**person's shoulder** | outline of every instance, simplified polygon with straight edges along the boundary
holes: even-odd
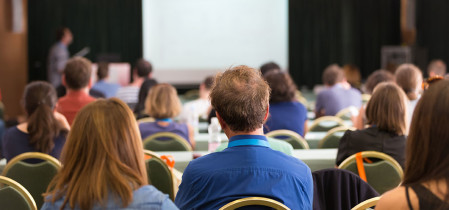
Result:
[[[383,194],[381,198],[377,204],[375,209],[377,210],[390,209],[409,209],[406,196],[405,187],[401,186],[401,187],[396,188]],[[416,205],[417,199],[416,195],[413,190],[409,189],[410,200],[412,201],[412,204],[415,208],[419,205]]]
[[[145,203],[160,204],[165,201],[168,197],[168,195],[161,192],[153,186],[151,185],[144,185],[138,189],[133,192],[133,202]]]

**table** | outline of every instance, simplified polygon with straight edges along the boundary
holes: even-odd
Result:
[[[337,153],[337,149],[312,149],[308,150],[293,150],[293,156],[301,160],[309,166],[312,171],[329,168],[333,168],[335,165],[335,161]],[[183,152],[175,151],[165,151],[163,152],[156,152],[157,154],[162,155],[170,155],[174,157],[175,163],[175,168],[181,172],[183,172],[187,166],[190,161],[193,160],[193,155],[204,156],[210,153],[206,151],[181,151]]]

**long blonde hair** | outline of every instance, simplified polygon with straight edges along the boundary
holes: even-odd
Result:
[[[133,191],[147,184],[147,175],[145,167],[142,144],[137,124],[130,109],[122,101],[113,98],[107,100],[101,99],[87,105],[79,112],[74,121],[61,155],[62,167],[50,184],[45,195],[51,195],[47,201],[53,202],[65,196],[61,210],[68,203],[71,208],[91,209],[94,204],[104,205],[107,201],[109,192],[114,196],[114,200],[118,201],[125,207],[132,201]]]
[[[181,112],[182,106],[180,101],[178,97],[176,89],[172,85],[165,83],[161,83],[163,84],[158,84],[150,88],[145,104],[145,111],[152,117],[157,119],[170,118],[176,117]]]

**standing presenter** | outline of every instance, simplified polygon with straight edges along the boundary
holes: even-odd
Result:
[[[70,56],[69,55],[68,46],[72,43],[73,39],[72,33],[69,28],[65,27],[60,27],[62,28],[58,29],[56,35],[57,41],[51,48],[49,52],[48,60],[47,77],[49,82],[55,87],[57,91],[58,97],[65,95],[65,89],[62,85],[62,74],[65,66]]]

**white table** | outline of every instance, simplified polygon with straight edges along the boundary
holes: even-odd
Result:
[[[337,149],[312,149],[308,150],[293,150],[293,156],[301,160],[305,163],[310,167],[312,171],[328,168],[333,168],[335,165],[335,161],[337,153]],[[189,162],[193,160],[193,155],[202,156],[209,154],[209,151],[195,151],[191,152],[181,151],[183,152],[175,151],[167,151],[163,152],[156,152],[157,154],[162,155],[170,155],[174,157],[175,163],[175,168],[180,171],[183,172],[187,166]]]

